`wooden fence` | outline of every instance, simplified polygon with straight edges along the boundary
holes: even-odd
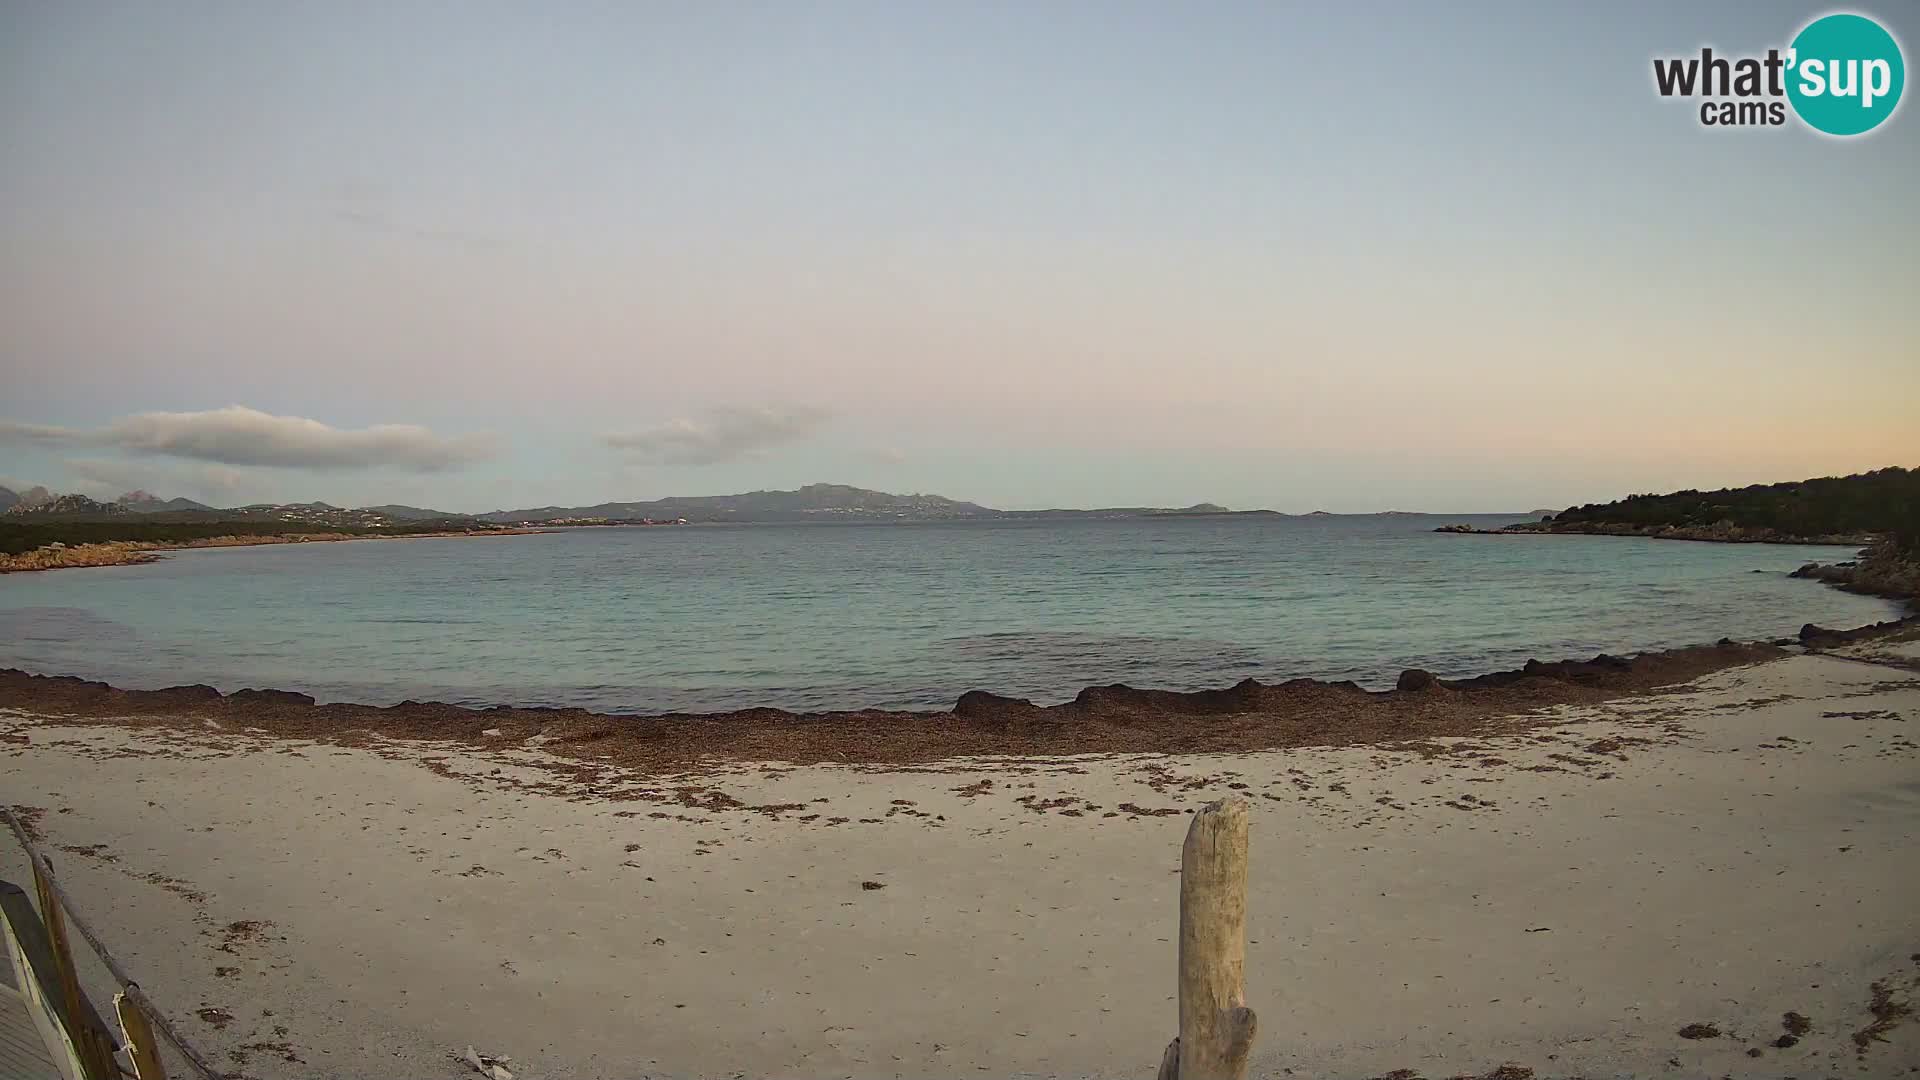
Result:
[[[36,906],[18,886],[0,880],[0,920],[22,995],[63,1080],[167,1080],[159,1051],[159,1039],[165,1038],[200,1080],[225,1080],[224,1074],[212,1068],[172,1027],[74,909],[51,866],[10,811],[0,809],[32,865]],[[69,941],[68,929],[77,932],[93,950],[119,988],[113,1003],[120,1030],[117,1038],[97,1013],[82,984]]]

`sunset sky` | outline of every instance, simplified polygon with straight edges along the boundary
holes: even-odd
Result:
[[[1714,131],[1651,85],[1654,55],[1765,53],[1827,7],[1801,4],[647,3],[0,3],[0,482],[110,495],[135,487],[225,504],[266,499],[418,503],[462,512],[841,482],[1015,507],[1214,503],[1288,510],[1520,511],[1678,487],[1709,487],[1920,463],[1920,122],[1911,102],[1871,136],[1837,141],[1796,126]],[[1878,17],[1917,59],[1915,7],[1853,9]]]

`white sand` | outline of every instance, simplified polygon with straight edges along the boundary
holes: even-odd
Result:
[[[1547,741],[1515,736],[1478,743],[1507,765],[1361,748],[1231,756],[965,764],[966,772],[739,768],[697,781],[749,804],[809,803],[782,816],[583,796],[542,770],[420,745],[374,750],[60,724],[0,713],[0,727],[31,741],[0,743],[4,801],[38,806],[63,879],[141,981],[222,1064],[238,1049],[250,1077],[461,1076],[449,1048],[507,1055],[519,1077],[1150,1075],[1172,1033],[1177,864],[1186,817],[1110,816],[1120,803],[1187,810],[1242,783],[1255,806],[1248,993],[1262,1023],[1254,1074],[1361,1078],[1405,1067],[1439,1078],[1517,1062],[1545,1076],[1889,1076],[1920,1067],[1920,1031],[1910,1022],[1855,1056],[1873,981],[1887,979],[1905,1001],[1920,980],[1920,672],[1810,656],[1712,676],[1688,691],[1579,711]],[[1810,1016],[1814,1030],[1795,1048],[1772,1048],[1788,1009]],[[1617,734],[1657,739],[1610,756],[1579,748]],[[235,940],[224,928],[240,919],[270,922],[260,937]],[[1677,1028],[1715,1023],[1725,1038],[1685,1041]],[[1020,797],[1089,800],[1069,805],[1035,812]],[[194,1017],[203,1005],[234,1015],[223,1027]],[[973,798],[953,790],[985,778],[993,788]]]

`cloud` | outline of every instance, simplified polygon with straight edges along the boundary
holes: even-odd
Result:
[[[709,411],[703,419],[678,418],[650,428],[606,435],[603,442],[641,463],[664,465],[709,465],[746,459],[773,447],[803,440],[819,429],[829,417],[827,411],[809,407],[771,408],[726,407]]]
[[[359,429],[339,429],[311,419],[274,415],[238,405],[216,410],[183,413],[149,412],[126,417],[104,428],[89,430],[0,421],[0,443],[37,443],[117,449],[128,454],[162,456],[241,466],[266,466],[321,470],[340,470],[388,467],[427,473],[455,468],[495,456],[498,441],[488,433],[446,438],[418,425],[380,425]]]
[[[864,455],[873,462],[884,465],[897,465],[906,462],[907,454],[897,447],[878,447],[866,451]]]

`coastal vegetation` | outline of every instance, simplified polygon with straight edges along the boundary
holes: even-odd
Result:
[[[1665,494],[1637,494],[1606,504],[1588,504],[1499,529],[1482,529],[1463,524],[1441,526],[1436,533],[1583,534],[1720,542],[1849,544],[1865,548],[1858,559],[1833,564],[1809,563],[1792,576],[1816,579],[1849,591],[1901,600],[1920,611],[1920,470],[1895,466],[1858,474],[1709,491],[1686,490]]]
[[[240,542],[321,537],[338,538],[440,534],[449,531],[445,521],[375,528],[307,525],[277,521],[219,520],[174,521],[116,518],[99,520],[0,521],[0,554],[16,555],[57,544],[69,547],[115,543],[177,548],[228,536]],[[478,526],[472,531],[499,531],[489,526]]]
[[[1844,536],[1888,539],[1908,554],[1920,552],[1920,469],[1890,467],[1865,473],[1710,491],[1685,490],[1664,494],[1636,494],[1613,502],[1572,507],[1533,527],[1555,532],[1689,530],[1726,535],[1702,535],[1702,539],[1804,539]]]

